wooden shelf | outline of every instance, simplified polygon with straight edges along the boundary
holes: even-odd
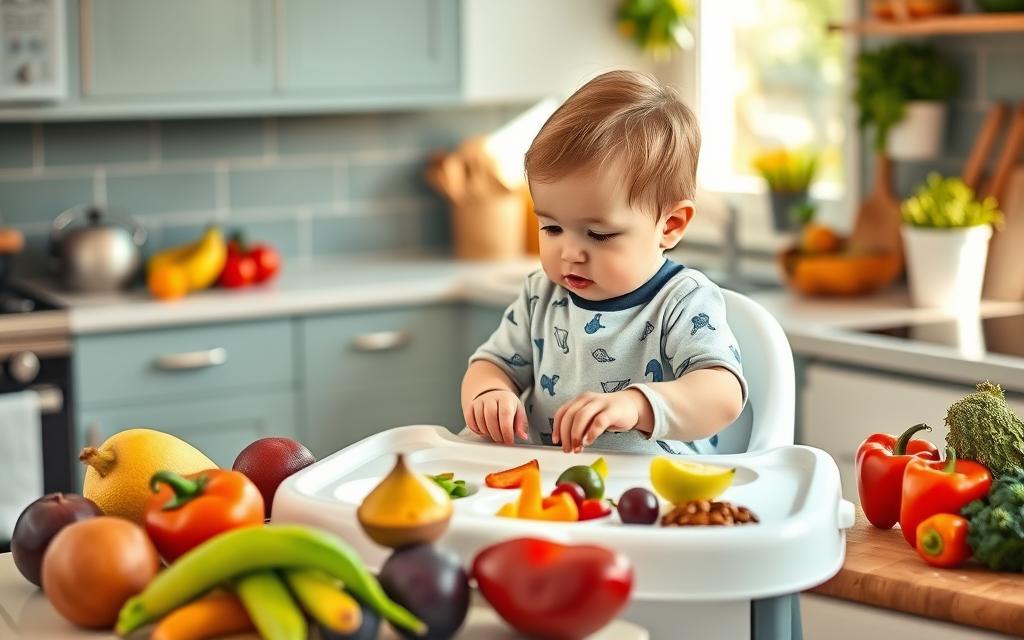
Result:
[[[978,13],[974,14],[957,14],[905,20],[884,20],[870,19],[847,23],[829,24],[829,30],[866,35],[897,35],[912,36],[957,35],[1024,32],[1024,13]]]

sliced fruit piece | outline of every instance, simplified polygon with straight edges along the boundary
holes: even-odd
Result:
[[[698,499],[713,500],[726,491],[732,484],[735,474],[735,468],[710,465],[694,462],[673,460],[665,457],[657,457],[651,462],[650,473],[652,486],[662,498],[675,505]]]
[[[502,489],[518,488],[522,485],[523,473],[528,469],[534,469],[539,471],[539,464],[538,460],[534,459],[522,465],[512,468],[488,474],[485,478],[485,483],[487,487]]]
[[[600,457],[590,465],[594,470],[598,472],[602,479],[607,479],[608,473],[608,468],[607,461],[602,457]]]

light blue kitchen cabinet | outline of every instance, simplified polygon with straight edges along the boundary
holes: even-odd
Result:
[[[274,29],[272,0],[173,0],[80,0],[81,42],[81,86],[84,99],[153,98],[191,100],[220,96],[271,95],[274,87]]]
[[[257,439],[270,436],[295,437],[296,406],[294,393],[290,388],[278,391],[268,390],[252,393],[233,393],[204,398],[185,398],[163,403],[141,403],[79,412],[78,428],[76,432],[76,452],[85,446],[94,446],[113,434],[125,429],[136,427],[152,428],[179,437],[199,449],[221,467],[230,468],[237,454],[247,445]],[[82,469],[78,470],[78,481],[83,480]]]
[[[459,21],[458,0],[376,0],[372,2],[357,0],[289,0],[282,4],[283,24],[277,27],[283,31],[285,46],[282,91],[287,94],[308,91],[342,94],[353,98],[425,93],[458,95],[459,86]]]
[[[366,312],[356,312],[308,317],[298,327],[302,365],[300,369],[302,396],[301,409],[305,425],[307,445],[319,459],[374,433],[405,424],[441,424],[457,432],[463,427],[458,392],[464,353],[461,305],[435,305]]]

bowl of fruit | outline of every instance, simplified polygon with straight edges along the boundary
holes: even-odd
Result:
[[[797,246],[784,250],[779,256],[779,265],[786,283],[789,287],[806,296],[862,296],[878,291],[888,286],[901,274],[903,266],[901,257],[896,254],[862,250],[850,245],[846,239],[827,226],[811,221],[802,228]]]

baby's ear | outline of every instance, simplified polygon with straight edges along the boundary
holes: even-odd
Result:
[[[665,208],[658,222],[660,235],[661,233],[660,245],[661,249],[672,249],[678,244],[695,213],[695,203],[690,200],[681,200],[670,205]]]

